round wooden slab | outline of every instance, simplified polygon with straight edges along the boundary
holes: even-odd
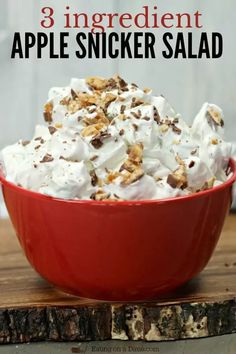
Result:
[[[9,221],[0,221],[0,343],[18,343],[47,340],[60,341],[75,341],[112,339],[157,341],[210,336],[236,332],[236,215],[230,215],[227,220],[219,243],[212,259],[206,269],[197,277],[176,292],[155,301],[139,303],[111,303],[77,298],[60,292],[39,277],[29,265],[21,251],[12,227]]]

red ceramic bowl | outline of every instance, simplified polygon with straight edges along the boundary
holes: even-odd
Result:
[[[236,166],[232,159],[229,166],[233,175],[228,181],[219,186],[212,189],[188,196],[171,199],[153,201],[132,201],[108,202],[62,200],[46,196],[20,188],[0,177],[6,205],[20,242],[29,261],[39,274],[59,288],[76,295],[95,299],[127,301],[153,299],[162,293],[172,290],[189,280],[201,271],[209,260],[215,247],[222,229],[225,217],[230,207],[232,199],[232,185],[236,178]]]

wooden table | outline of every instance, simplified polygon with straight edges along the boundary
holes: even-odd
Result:
[[[22,343],[32,341],[52,340],[56,341],[122,339],[154,341],[188,338],[196,338],[236,332],[236,215],[231,215],[227,218],[221,238],[213,257],[206,269],[196,278],[174,293],[154,301],[142,303],[111,303],[77,298],[58,291],[37,275],[29,265],[21,251],[12,227],[8,220],[0,221],[0,343]]]

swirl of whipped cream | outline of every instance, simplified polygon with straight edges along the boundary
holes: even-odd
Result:
[[[134,200],[173,198],[211,188],[224,182],[228,177],[226,173],[229,158],[235,154],[236,148],[233,144],[224,141],[224,119],[222,110],[214,104],[204,103],[190,128],[163,96],[154,96],[151,90],[139,88],[136,84],[128,84],[118,76],[108,79],[94,77],[83,79],[72,79],[69,86],[51,88],[43,112],[46,124],[36,127],[34,137],[29,141],[20,141],[3,149],[1,153],[6,179],[24,188],[51,196],[65,199]]]

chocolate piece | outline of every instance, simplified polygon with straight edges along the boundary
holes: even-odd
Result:
[[[53,106],[52,102],[49,102],[45,104],[44,107],[44,111],[43,113],[45,121],[49,123],[52,122],[52,116]]]
[[[98,182],[98,178],[95,172],[95,170],[91,170],[93,171],[90,171],[91,180],[91,184],[94,186],[96,186]]]
[[[171,174],[169,174],[167,179],[167,183],[173,188],[176,188],[178,184],[178,180]]]
[[[179,119],[177,117],[173,119],[173,123],[176,124],[180,123],[179,122]]]
[[[134,108],[143,104],[145,102],[143,100],[139,99],[138,99],[135,97],[132,98],[131,108]]]
[[[182,130],[173,124],[172,127],[172,129],[175,133],[180,134],[181,134]]]
[[[138,112],[130,112],[130,114],[134,116],[136,119],[140,119],[140,116]]]
[[[31,142],[27,140],[21,142],[22,146],[26,146]]]
[[[53,155],[47,154],[46,154],[40,162],[41,163],[45,163],[53,161],[55,159],[51,156]]]
[[[195,162],[192,160],[189,164],[189,166],[187,167],[192,168],[195,164]]]
[[[154,105],[153,112],[153,116],[155,121],[159,124],[161,120],[160,117],[159,113],[156,107]]]
[[[143,116],[145,117],[141,118],[147,121],[151,120],[149,119],[151,118],[147,116]]]
[[[71,95],[74,100],[78,98],[77,94],[76,93],[72,88],[71,91]]]
[[[52,135],[58,130],[53,126],[49,126],[48,129],[51,135]]]
[[[117,88],[117,84],[115,80],[112,78],[111,77],[108,81],[107,91],[108,90],[113,90]]]
[[[92,144],[94,148],[99,149],[103,144],[101,137],[102,136],[97,136],[99,137],[96,137],[91,140],[91,144]]]
[[[121,105],[120,109],[120,113],[123,114],[126,108],[126,105]]]
[[[93,148],[99,149],[103,144],[103,140],[107,138],[111,137],[111,134],[110,134],[106,132],[101,132],[103,133],[100,133],[93,138],[90,143],[95,147]]]
[[[46,112],[44,111],[43,113],[45,121],[48,122],[52,122],[52,114],[50,112]]]
[[[197,148],[191,151],[191,155],[195,155],[197,152],[198,151]]]
[[[91,157],[90,160],[91,161],[93,161],[97,159],[98,157],[98,155],[95,155]]]
[[[126,80],[123,79],[119,76],[116,77],[116,78],[120,87],[122,90],[127,89],[125,88],[129,85],[124,81]]]

